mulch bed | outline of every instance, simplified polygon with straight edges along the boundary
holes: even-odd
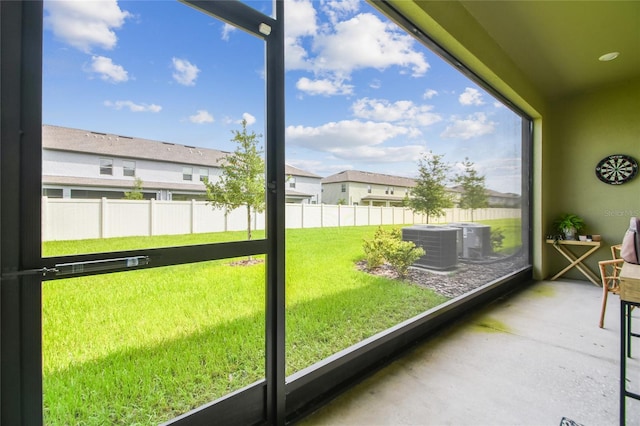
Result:
[[[460,261],[455,269],[446,271],[429,270],[415,267],[411,267],[404,281],[423,287],[431,289],[447,297],[453,298],[459,296],[518,270],[526,265],[526,257],[520,254],[506,257],[496,257],[474,262]],[[377,276],[381,276],[392,279],[399,279],[397,274],[387,263],[370,271],[366,270],[366,261],[362,260],[356,263],[357,269]]]

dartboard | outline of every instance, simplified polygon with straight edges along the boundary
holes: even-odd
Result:
[[[629,181],[635,177],[638,171],[638,163],[635,159],[627,155],[617,154],[605,157],[599,162],[595,169],[597,177],[603,182],[613,185],[618,185]]]

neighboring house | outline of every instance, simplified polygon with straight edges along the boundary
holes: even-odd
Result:
[[[488,197],[488,201],[489,207],[517,208],[521,207],[521,197],[519,194],[509,193],[502,193],[495,191],[487,189],[486,193]]]
[[[519,208],[521,204],[521,197],[519,194],[509,193],[503,193],[488,189],[485,189],[485,194],[487,195],[488,207],[499,208],[499,207],[506,208]],[[458,185],[448,189],[452,195],[455,206],[459,204],[461,195],[463,191],[462,186]]]
[[[287,177],[285,198],[287,203],[320,204],[322,195],[321,176],[297,168],[287,164],[285,167],[285,173]]]
[[[205,200],[207,195],[203,179],[216,180],[222,172],[219,166],[229,152],[218,150],[145,139],[49,125],[43,125],[42,133],[43,143],[42,181],[43,195],[53,198],[124,198],[124,193],[133,189],[136,177],[142,179],[143,198],[161,200]],[[321,192],[320,177],[287,165],[286,175],[291,177],[287,184],[287,202],[310,202],[317,201]]]
[[[409,178],[354,170],[346,170],[322,179],[322,202],[328,204],[341,204],[375,206],[402,206],[405,198],[409,196],[412,188],[416,185],[414,180]]]
[[[328,204],[339,204],[377,206],[403,206],[405,198],[412,196],[411,192],[416,183],[414,179],[390,175],[352,170],[346,170],[322,179],[322,202]],[[521,195],[509,193],[502,193],[487,189],[486,191],[489,207],[520,207]],[[458,205],[462,191],[461,185],[446,189],[451,194],[454,205]]]

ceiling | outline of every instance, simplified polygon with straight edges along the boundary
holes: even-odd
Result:
[[[540,91],[550,98],[584,91],[640,77],[640,1],[487,1],[461,0],[461,4],[497,43]],[[602,62],[597,59],[602,55],[614,51],[620,52],[619,58],[609,62]]]

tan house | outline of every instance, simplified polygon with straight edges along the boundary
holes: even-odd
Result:
[[[499,208],[516,208],[521,206],[521,197],[519,194],[511,193],[503,193],[489,189],[485,189],[485,193],[487,197],[488,207]],[[452,196],[455,206],[459,205],[460,199],[463,191],[462,186],[458,185],[447,189]]]
[[[346,170],[322,179],[322,202],[326,204],[337,204],[379,206],[402,206],[405,198],[409,197],[411,189],[416,185],[415,180],[408,178],[390,175],[353,170]]]
[[[411,189],[417,185],[414,179],[397,176],[353,170],[346,170],[322,179],[322,203],[329,204],[362,205],[367,206],[403,206],[405,199],[411,197]],[[489,207],[506,207],[511,208],[520,206],[521,195],[510,193],[503,193],[493,190],[485,189]],[[455,205],[459,204],[462,191],[462,186],[456,186],[447,189]]]

